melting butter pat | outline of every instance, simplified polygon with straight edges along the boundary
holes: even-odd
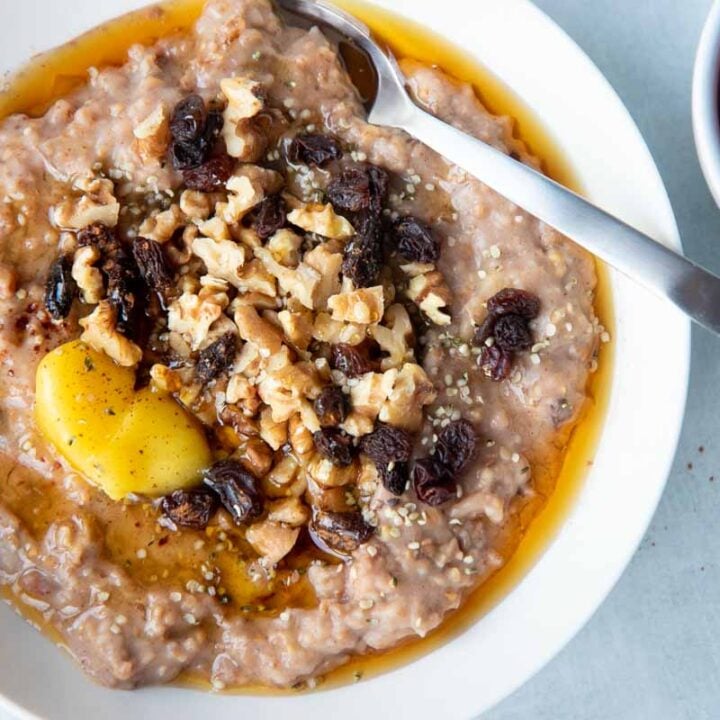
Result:
[[[198,422],[170,396],[148,387],[138,391],[134,389],[135,376],[131,369],[118,366],[110,358],[78,340],[61,346],[44,357],[38,367],[36,378],[35,418],[39,429],[73,467],[102,489],[110,498],[117,500],[132,493],[157,496],[198,484],[202,469],[211,464],[211,452]]]

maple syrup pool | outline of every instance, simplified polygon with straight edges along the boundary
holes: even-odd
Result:
[[[587,468],[591,465],[605,414],[612,368],[611,345],[601,344],[596,370],[588,379],[588,398],[582,417],[556,455],[534,466],[535,499],[524,505],[502,553],[507,562],[476,589],[470,598],[436,630],[422,640],[411,640],[387,652],[357,657],[324,677],[323,688],[384,672],[427,652],[455,636],[503,598],[536,561],[562,523],[582,485]],[[200,13],[203,3],[196,0],[179,0],[149,7],[111,21],[61,47],[37,57],[10,79],[0,97],[0,118],[20,111],[34,116],[42,114],[52,102],[85,81],[87,68],[123,64],[129,46],[134,43],[150,44],[161,37],[190,28]],[[364,21],[402,59],[408,58],[439,67],[449,75],[471,84],[487,108],[493,113],[507,115],[515,120],[515,136],[523,141],[549,176],[577,190],[570,167],[554,146],[547,133],[517,98],[474,59],[432,32],[397,15],[368,4],[347,0],[337,3]],[[612,306],[605,269],[596,262],[598,278],[595,311],[604,327],[612,329]],[[296,606],[312,602],[311,591],[300,582],[292,598],[280,593],[271,598],[269,610],[291,602]],[[125,546],[133,527],[126,523],[111,530],[116,549]],[[294,567],[302,567],[315,553],[305,545],[293,560]],[[145,562],[142,572],[149,583],[161,569]],[[35,625],[43,626],[41,615],[22,610]],[[132,557],[116,557],[127,566],[133,565]],[[188,674],[184,679],[189,684],[200,683]],[[36,523],[45,524],[35,513]],[[268,690],[251,688],[253,692]]]

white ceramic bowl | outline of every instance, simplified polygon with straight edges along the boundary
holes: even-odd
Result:
[[[455,640],[408,665],[369,681],[328,691],[288,697],[218,696],[174,688],[154,688],[130,693],[111,691],[91,684],[68,658],[3,606],[0,610],[0,699],[16,712],[62,720],[101,715],[104,720],[125,720],[129,717],[186,719],[206,716],[256,718],[280,717],[365,719],[371,717],[413,718],[470,718],[497,702],[537,671],[580,629],[614,585],[641,540],[661,494],[674,453],[684,409],[689,360],[689,323],[681,314],[614,272],[610,277],[617,321],[614,328],[615,358],[608,415],[594,463],[579,496],[557,536],[517,587],[496,607]],[[439,14],[436,0],[378,0],[380,4],[418,20],[474,54],[521,97],[553,135],[590,198],[670,246],[680,248],[676,226],[662,182],[644,142],[620,100],[592,63],[560,29],[526,0],[445,0]],[[33,51],[58,43],[104,19],[142,4],[142,0],[63,0],[26,0],[22,3],[0,3],[0,26],[3,30],[0,63],[16,65]]]
[[[720,61],[720,0],[715,0],[705,23],[696,55],[693,77],[692,98],[692,114],[695,143],[702,170],[716,203],[720,206],[720,109],[719,105]]]

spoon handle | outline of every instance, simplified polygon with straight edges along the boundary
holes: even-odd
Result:
[[[720,278],[669,249],[542,174],[475,138],[434,117],[413,104],[402,113],[402,128],[453,163],[463,168],[503,196],[554,228],[606,262],[660,296],[668,299],[699,324],[720,335]]]

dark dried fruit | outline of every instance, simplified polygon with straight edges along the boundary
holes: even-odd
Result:
[[[507,314],[499,317],[494,324],[493,333],[495,340],[495,344],[501,349],[507,352],[515,352],[525,350],[531,347],[533,343],[532,335],[526,319],[516,314]]]
[[[363,343],[355,346],[341,343],[331,346],[330,364],[332,368],[341,372],[351,378],[359,376],[367,372],[375,371],[377,364],[371,359],[368,345]]]
[[[514,314],[519,315],[527,320],[534,319],[538,315],[540,308],[540,302],[536,295],[524,290],[515,288],[505,288],[494,295],[487,302],[488,313],[497,316],[508,314]]]
[[[316,511],[310,525],[311,538],[318,540],[321,549],[329,549],[341,554],[350,554],[362,544],[368,541],[374,533],[374,528],[366,522],[361,514],[357,511],[345,512],[330,512]]]
[[[162,296],[168,291],[172,284],[172,276],[169,270],[160,244],[150,238],[138,237],[133,240],[132,247],[132,253],[141,276],[149,288]]]
[[[434,263],[438,260],[440,253],[440,244],[435,232],[426,224],[413,216],[407,216],[397,220],[393,227],[393,236],[399,254],[410,262],[429,263]]]
[[[339,177],[335,179],[328,185],[326,193],[328,199],[336,211],[344,215],[362,213],[377,217],[381,213],[387,191],[388,181],[387,173],[380,167],[367,165],[348,167],[344,169]]]
[[[378,466],[387,465],[392,462],[405,462],[409,460],[412,448],[412,442],[410,434],[405,430],[380,423],[373,432],[363,437],[360,444],[361,451],[373,460]]]
[[[348,466],[352,463],[356,450],[352,442],[352,437],[343,431],[332,427],[324,427],[313,434],[313,438],[315,446],[319,453],[328,459],[334,464],[341,467]]]
[[[193,167],[183,170],[183,179],[187,188],[204,192],[212,192],[221,190],[225,188],[225,184],[232,174],[235,164],[235,160],[228,155],[224,154],[209,159],[197,167]]]
[[[46,308],[52,317],[57,320],[63,319],[68,315],[77,292],[76,283],[72,277],[70,259],[66,256],[60,256],[52,265],[49,272],[45,288],[44,303]]]
[[[322,426],[335,426],[341,424],[346,418],[348,413],[349,407],[348,399],[339,387],[331,385],[324,388],[314,402],[314,409]]]
[[[118,242],[114,234],[113,230],[109,228],[101,223],[94,223],[79,230],[77,234],[77,239],[79,247],[88,246],[96,246],[103,255],[111,251],[118,246]]]
[[[369,287],[377,285],[383,264],[383,258],[382,245],[377,234],[365,228],[367,234],[358,234],[351,239],[345,247],[343,256],[342,271],[343,275],[353,281],[356,287]]]
[[[415,461],[412,473],[413,486],[420,501],[432,506],[439,506],[457,497],[457,486],[451,475],[433,458],[423,458]]]
[[[241,525],[260,516],[263,511],[263,503],[254,478],[235,460],[227,459],[215,463],[204,475],[204,483],[217,494],[222,504],[232,517],[235,524]]]
[[[102,265],[102,270],[107,279],[107,298],[116,310],[116,327],[122,332],[127,334],[132,332],[136,324],[140,307],[137,296],[138,286],[138,271],[133,259],[118,242],[114,249],[107,256]]]
[[[170,121],[170,131],[173,139],[183,142],[193,142],[201,136],[204,129],[207,117],[207,113],[204,101],[199,95],[194,94],[186,97],[177,103],[173,111]]]
[[[191,95],[179,102],[174,109],[170,123],[170,130],[172,138],[169,151],[173,166],[178,170],[186,170],[200,166],[208,159],[222,128],[223,121],[222,114],[217,111],[207,111],[203,99],[197,95]]]
[[[313,166],[322,166],[331,160],[338,159],[342,156],[342,150],[338,141],[328,135],[314,134],[302,134],[294,137],[290,142],[287,149],[288,160],[293,163],[301,163]]]
[[[494,327],[497,317],[493,315],[488,314],[480,325],[476,327],[473,343],[479,346],[484,345],[487,339],[493,336]]]
[[[493,344],[492,346],[483,346],[479,359],[478,364],[484,374],[494,381],[498,382],[506,379],[509,375],[511,368],[513,357],[512,353],[505,351]]]
[[[177,490],[163,498],[161,502],[162,513],[177,526],[200,530],[205,529],[212,517],[218,505],[218,499],[214,492],[208,488],[201,487],[189,490]]]
[[[280,194],[275,194],[267,197],[256,207],[251,216],[253,226],[261,240],[265,240],[274,234],[278,230],[284,226],[286,222],[286,212],[284,200]]]
[[[407,487],[408,475],[408,464],[405,462],[392,462],[386,465],[377,465],[378,472],[382,481],[384,487],[391,493],[397,496],[401,496]]]
[[[467,464],[473,455],[477,441],[477,435],[471,423],[466,420],[462,419],[448,424],[439,434],[435,449],[434,459],[453,474],[459,473]]]
[[[234,359],[236,350],[236,339],[234,333],[228,332],[222,336],[200,352],[196,368],[196,374],[199,380],[204,383],[214,379],[229,368]]]

